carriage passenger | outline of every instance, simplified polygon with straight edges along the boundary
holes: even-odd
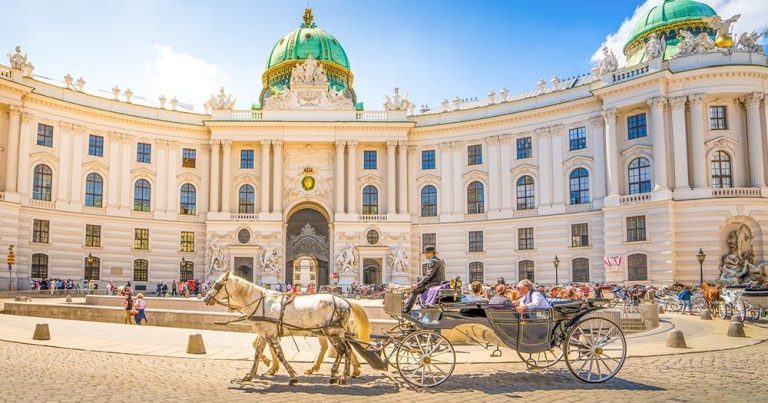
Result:
[[[484,291],[481,283],[477,281],[473,281],[470,286],[471,294],[462,296],[462,302],[484,302],[488,300],[484,296]]]
[[[502,284],[498,284],[495,289],[496,293],[489,301],[489,304],[498,305],[511,304],[511,302],[506,295],[506,286]]]
[[[539,291],[534,290],[534,285],[530,280],[524,279],[519,282],[518,289],[521,295],[521,299],[516,302],[518,312],[522,313],[527,310],[536,309],[544,309],[552,307],[544,294]]]

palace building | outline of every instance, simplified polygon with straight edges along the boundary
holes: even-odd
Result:
[[[720,17],[706,4],[690,0],[666,0],[641,19],[624,48],[628,63],[620,66],[612,52],[605,48],[603,60],[588,74],[539,82],[532,90],[515,95],[503,89],[480,99],[445,99],[438,107],[418,109],[395,89],[379,111],[365,108],[354,91],[353,55],[347,55],[339,40],[319,27],[308,9],[300,26],[278,39],[267,59],[258,106],[238,111],[224,89],[206,102],[204,114],[181,110],[178,100],[162,98],[150,104],[115,86],[111,98],[67,74],[62,83],[35,75],[32,60],[18,48],[9,54],[9,66],[0,66],[0,248],[14,247],[16,259],[9,276],[18,288],[28,288],[30,279],[51,278],[129,281],[152,290],[157,282],[208,277],[225,268],[259,283],[410,283],[420,276],[422,247],[434,244],[447,264],[447,276],[493,283],[502,275],[508,282],[526,278],[539,282],[700,281],[698,250],[704,251],[703,278],[710,281],[720,277],[720,256],[729,253],[728,235],[739,227],[749,232],[752,255],[761,259],[768,246],[768,165],[767,59],[755,33],[739,33],[737,18]]]

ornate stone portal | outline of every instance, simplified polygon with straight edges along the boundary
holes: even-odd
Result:
[[[756,265],[753,246],[754,237],[749,227],[745,224],[741,224],[737,230],[731,232],[728,236],[727,241],[728,252],[721,257],[721,262],[719,268],[721,274],[718,280],[728,285],[732,285],[751,284],[755,285],[764,284],[766,279],[766,273],[764,268],[768,263],[764,261]]]

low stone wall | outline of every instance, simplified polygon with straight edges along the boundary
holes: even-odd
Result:
[[[156,310],[173,310],[203,312],[227,312],[226,307],[219,305],[206,305],[202,299],[194,298],[168,298],[144,297],[147,309]],[[85,305],[90,306],[117,307],[121,308],[125,297],[116,296],[90,295],[86,296]]]

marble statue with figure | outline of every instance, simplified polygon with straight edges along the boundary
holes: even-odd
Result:
[[[21,51],[21,47],[16,45],[14,53],[10,53],[7,55],[12,68],[14,69],[23,70],[28,61],[27,59],[27,55]]]
[[[408,273],[411,268],[411,264],[409,259],[405,248],[401,246],[391,247],[388,254],[388,262],[391,268],[393,273]]]
[[[218,238],[214,237],[208,245],[206,252],[206,277],[212,277],[217,276],[221,273],[228,270],[228,260],[224,251],[224,248],[220,246]]]
[[[292,70],[290,81],[291,85],[299,84],[316,85],[328,85],[328,79],[325,71],[322,65],[318,63],[311,53],[306,59],[304,63],[295,65]]]
[[[738,50],[749,52],[764,53],[764,47],[756,42],[765,35],[763,33],[759,33],[755,31],[751,31],[740,34],[735,46],[736,46]]]
[[[357,272],[354,265],[355,259],[354,246],[348,243],[338,254],[335,260],[338,271],[341,274],[353,274]]]
[[[647,60],[655,59],[663,56],[665,51],[665,46],[666,42],[664,37],[660,38],[656,33],[652,33],[649,37],[648,41],[646,42],[646,46],[645,51]]]
[[[742,14],[737,14],[729,18],[724,20],[719,16],[706,17],[702,20],[707,23],[710,27],[716,31],[716,38],[713,44],[720,48],[729,48],[733,46],[734,42],[732,38],[732,27],[734,23],[738,21]]]
[[[605,46],[602,49],[603,57],[599,63],[599,72],[601,75],[612,72],[616,71],[618,68],[618,61],[615,55],[609,47]]]
[[[259,262],[263,272],[266,273],[272,273],[274,274],[279,273],[278,261],[279,259],[279,254],[276,248],[272,247],[264,247],[259,256]]]
[[[726,240],[728,252],[721,256],[721,262],[719,267],[720,273],[719,281],[727,285],[756,284],[754,285],[765,283],[765,268],[768,264],[768,262],[762,262],[755,265],[755,257],[753,247],[754,237],[749,227],[745,224],[741,224],[738,229],[731,232]]]
[[[409,114],[412,114],[415,105],[408,99],[408,95],[404,96],[404,97],[399,94],[399,88],[395,86],[392,97],[385,95],[386,100],[383,105],[385,110],[390,111],[405,111]]]
[[[224,87],[221,87],[219,93],[216,95],[211,95],[210,99],[207,101],[206,106],[213,110],[232,110],[237,99],[233,99],[231,94],[227,95],[225,92]]]

